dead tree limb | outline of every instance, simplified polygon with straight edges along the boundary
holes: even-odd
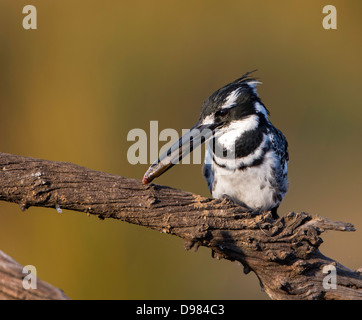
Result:
[[[322,254],[318,249],[322,241],[320,235],[324,230],[355,231],[352,224],[341,222],[334,222],[329,219],[304,213],[291,213],[274,221],[270,213],[257,214],[245,213],[237,206],[225,200],[209,199],[187,192],[153,184],[145,186],[138,180],[126,178],[92,170],[69,163],[50,161],[0,153],[0,200],[17,203],[23,211],[31,206],[59,208],[78,211],[96,215],[101,219],[112,218],[147,227],[183,238],[187,249],[205,246],[210,248],[214,257],[237,261],[243,264],[245,273],[254,271],[266,293],[273,299],[362,299],[362,278],[360,272],[351,270]],[[337,289],[330,289],[322,283],[327,274],[322,271],[326,265],[335,267],[337,278]]]

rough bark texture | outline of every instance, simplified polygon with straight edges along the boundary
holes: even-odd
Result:
[[[39,279],[35,280],[36,286],[34,289],[30,287],[27,289],[24,288],[23,281],[27,283],[27,279],[23,280],[28,274],[27,270],[23,270],[23,266],[22,266],[7,255],[4,252],[0,251],[0,300],[67,300],[68,298],[63,292],[62,290],[58,289],[47,283]]]
[[[126,178],[92,170],[69,163],[49,161],[0,153],[0,200],[18,203],[23,211],[31,206],[52,207],[78,211],[97,215],[101,219],[112,218],[147,227],[183,238],[187,249],[205,246],[211,249],[214,257],[240,261],[244,265],[244,273],[252,271],[256,273],[265,292],[273,299],[362,299],[362,278],[360,272],[351,270],[322,254],[318,248],[322,241],[320,235],[324,230],[355,231],[352,224],[341,222],[334,222],[329,219],[304,213],[291,213],[274,221],[270,213],[254,214],[243,212],[238,206],[225,200],[209,199],[187,192],[153,184],[146,186],[138,180]],[[323,280],[327,274],[322,272],[325,265],[335,266],[337,274],[337,289],[324,289]]]

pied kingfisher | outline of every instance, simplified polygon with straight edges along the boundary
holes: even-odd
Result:
[[[261,82],[249,77],[249,72],[238,79],[214,92],[203,104],[199,120],[197,124],[155,162],[150,167],[143,177],[143,183],[147,184],[170,168],[196,147],[204,142],[209,140],[209,145],[204,162],[203,171],[209,190],[214,198],[226,198],[242,206],[248,211],[271,211],[274,218],[278,217],[277,210],[287,191],[288,186],[287,173],[287,164],[289,159],[287,141],[283,133],[274,127],[269,120],[269,112],[262,102],[256,91],[256,86]]]

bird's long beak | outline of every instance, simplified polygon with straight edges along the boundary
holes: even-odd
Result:
[[[213,130],[217,127],[213,124],[203,124],[199,122],[195,126],[190,129],[190,131],[185,134],[164,153],[152,164],[146,172],[142,180],[143,183],[146,184],[150,183],[153,179],[157,178],[180,161],[184,157],[191,152],[200,145],[207,141],[213,134]]]

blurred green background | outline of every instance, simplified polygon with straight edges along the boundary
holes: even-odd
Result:
[[[246,72],[258,68],[257,75],[263,83],[258,90],[263,101],[270,110],[272,123],[284,132],[289,142],[290,158],[289,168],[290,189],[280,209],[281,215],[293,211],[302,211],[352,223],[358,228],[354,233],[326,233],[321,248],[323,253],[354,269],[362,266],[361,164],[362,112],[362,69],[361,58],[362,4],[361,0],[337,1],[268,1],[96,1],[0,0],[0,152],[74,163],[105,172],[141,179],[147,165],[130,165],[127,161],[127,150],[133,142],[127,142],[127,133],[134,128],[142,128],[148,132],[150,120],[159,120],[159,130],[188,128],[197,121],[202,102],[215,90]],[[32,208],[23,213],[17,205],[0,202],[0,248],[23,265],[32,264],[36,267],[40,278],[62,289],[72,299],[269,299],[261,290],[254,274],[244,275],[240,264],[211,259],[210,250],[201,247],[197,253],[185,251],[181,239],[118,221],[104,220],[65,210],[60,214],[54,209]],[[158,183],[209,196],[201,171],[201,165],[185,165],[176,167],[157,180]],[[36,5],[38,15],[38,30],[24,30],[22,26],[22,8],[28,4]],[[338,15],[337,30],[322,29],[323,7],[328,4],[336,5]]]

